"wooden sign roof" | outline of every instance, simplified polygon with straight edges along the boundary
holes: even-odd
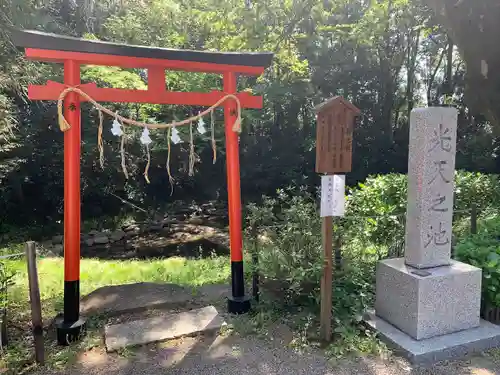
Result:
[[[339,103],[347,107],[347,109],[351,110],[354,114],[359,115],[361,112],[358,108],[348,101],[341,96],[336,96],[320,104],[315,107],[315,112],[318,113],[328,109],[329,108]]]

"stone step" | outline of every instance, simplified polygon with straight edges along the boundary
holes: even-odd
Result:
[[[224,321],[214,306],[209,306],[202,308],[180,313],[166,315],[152,318],[105,326],[105,345],[108,352],[115,351],[122,348],[169,340],[213,331],[220,329]]]

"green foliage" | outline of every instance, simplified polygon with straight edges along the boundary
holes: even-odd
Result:
[[[495,214],[487,217],[478,223],[479,230],[477,234],[467,236],[458,243],[455,250],[455,258],[459,260],[477,267],[481,268],[483,277],[482,284],[482,302],[484,306],[491,307],[500,307],[500,247],[499,243],[500,233],[500,216]]]
[[[290,302],[303,302],[308,301],[316,304],[319,300],[319,282],[321,278],[323,266],[323,255],[321,235],[321,219],[317,213],[317,205],[313,196],[305,192],[297,196],[295,189],[279,190],[276,198],[264,197],[262,205],[250,204],[249,209],[248,220],[254,236],[259,237],[253,240],[258,240],[259,272],[265,279],[279,281],[278,286],[284,288],[284,299]],[[368,288],[362,277],[364,273],[360,271],[359,265],[350,264],[345,266],[353,268],[337,275],[336,293],[342,307],[348,316],[352,316],[350,309],[357,310],[360,305],[364,305],[366,300],[359,297],[358,290]]]
[[[258,270],[263,279],[263,288],[268,291],[273,310],[280,310],[282,316],[289,314],[294,316],[288,324],[292,325],[297,335],[293,345],[307,345],[318,337],[318,323],[320,300],[320,282],[323,266],[323,254],[321,234],[321,219],[318,214],[315,197],[301,189],[281,189],[275,198],[264,197],[262,205],[250,204],[248,214],[249,226],[257,245],[259,261]],[[362,328],[361,320],[363,312],[373,304],[375,264],[374,259],[363,261],[354,257],[351,251],[359,253],[364,249],[343,248],[344,258],[342,269],[335,271],[333,287],[333,299],[332,314],[334,327],[335,344],[327,350],[332,357],[339,358],[349,353],[371,353],[378,352],[381,346],[374,336]]]
[[[371,177],[348,192],[346,217],[337,222],[336,233],[341,233],[343,262],[341,270],[335,271],[333,316],[335,325],[336,345],[328,349],[335,358],[354,351],[369,352],[378,352],[382,347],[369,332],[364,332],[360,325],[362,313],[374,303],[375,267],[377,259],[388,256],[402,256],[404,248],[404,239],[407,191],[407,176],[398,174]],[[280,189],[274,198],[264,197],[261,205],[251,204],[247,216],[251,233],[257,243],[259,262],[259,271],[275,299],[273,303],[278,306],[277,299],[287,308],[303,306],[314,314],[318,314],[323,258],[321,242],[321,220],[318,214],[317,199],[303,188],[297,189]],[[455,206],[458,229],[454,232],[462,239],[456,249],[456,258],[484,268],[483,299],[491,303],[499,303],[500,261],[500,248],[497,243],[500,235],[500,218],[479,225],[483,231],[478,235],[463,239],[463,234],[470,229],[470,207],[475,202],[480,213],[495,209],[500,186],[497,176],[460,171],[456,173]],[[305,341],[315,336],[315,332],[309,332]]]
[[[404,249],[407,185],[406,175],[392,175],[373,176],[349,191],[346,217],[338,222],[337,233],[342,233],[342,247],[345,276],[342,272],[337,275],[336,285],[342,285],[341,289],[344,294],[337,296],[346,315],[351,317],[372,299],[371,286],[373,282],[370,277],[374,272],[373,266],[375,261],[386,256],[402,256]],[[259,269],[264,277],[273,280],[279,280],[286,289],[287,297],[292,301],[318,301],[318,286],[322,271],[321,220],[319,216],[316,199],[303,188],[297,189],[278,190],[277,196],[273,198],[265,197],[261,205],[250,204],[249,208],[248,219],[251,228],[261,236],[259,247]],[[495,206],[500,194],[500,184],[496,175],[486,175],[461,171],[456,173],[455,204],[457,228],[455,233],[460,236],[469,226],[471,204],[475,202],[480,212]],[[360,299],[360,290],[364,293]],[[342,316],[338,310],[336,316]]]
[[[469,210],[473,203],[475,204],[479,213],[491,207],[495,207],[500,198],[500,176],[468,172],[460,171],[455,174],[455,201],[454,206],[457,211]]]
[[[394,255],[401,255],[404,245],[404,237],[407,197],[407,176],[391,174],[368,177],[366,181],[351,189],[347,201],[347,217],[343,222],[343,228],[347,238],[357,244],[361,243],[365,249],[374,246],[378,249],[379,256]],[[463,233],[469,224],[470,212],[473,203],[475,203],[479,213],[495,206],[500,198],[500,182],[498,176],[462,171],[456,171],[455,176],[455,192],[454,201],[455,219],[458,226],[456,234]]]
[[[12,279],[14,278],[15,274],[4,262],[0,262],[0,312],[7,308],[8,304],[8,288],[12,283]]]
[[[263,276],[270,279],[279,280],[286,283],[288,292],[292,298],[299,296],[307,296],[316,285],[321,276],[322,264],[321,251],[321,221],[316,212],[316,204],[312,196],[304,192],[303,195],[296,195],[293,190],[279,190],[276,198],[264,197],[262,205],[258,206],[254,204],[249,205],[249,212],[248,219],[251,227],[261,230],[266,242],[259,249],[259,268]]]
[[[357,2],[342,0],[321,1],[317,0],[254,2],[249,9],[242,0],[219,1],[137,0],[72,2],[57,0],[6,0],[0,7],[0,221],[19,226],[27,223],[43,228],[62,220],[62,136],[57,129],[55,106],[48,103],[31,103],[25,99],[24,90],[28,82],[44,83],[47,79],[62,81],[62,69],[58,66],[25,61],[10,43],[9,27],[29,28],[95,39],[172,48],[232,51],[273,51],[275,55],[272,65],[261,77],[239,77],[239,89],[264,96],[264,109],[245,111],[241,138],[242,188],[247,200],[274,193],[279,186],[317,185],[314,170],[315,120],[313,106],[334,95],[343,95],[359,107],[363,113],[355,128],[353,171],[349,176],[351,185],[363,180],[368,174],[405,172],[408,138],[408,114],[413,107],[422,103],[438,104],[443,92],[445,65],[439,57],[446,48],[447,36],[430,21],[430,11],[409,0]],[[109,132],[110,119],[106,119],[104,137],[106,161],[104,173],[98,167],[96,145],[97,112],[84,104],[82,120],[82,213],[85,220],[122,214],[123,208],[119,200],[109,199],[107,191],[156,209],[176,199],[218,199],[226,196],[226,178],[224,158],[224,129],[219,111],[216,117],[216,136],[218,144],[218,163],[212,166],[210,144],[205,137],[196,137],[196,152],[199,156],[194,178],[186,175],[186,144],[172,147],[171,166],[175,181],[174,197],[169,196],[170,186],[165,174],[166,152],[165,132],[154,131],[149,186],[140,176],[147,159],[135,133],[129,134],[126,150],[130,178],[127,182],[121,173],[118,142]],[[457,162],[460,168],[496,173],[496,137],[482,117],[469,113],[460,94],[465,86],[461,61],[457,59],[453,63],[454,100],[460,110]],[[141,69],[86,66],[82,68],[82,82],[94,82],[103,87],[145,89],[148,75]],[[197,107],[142,104],[106,104],[126,115],[155,123],[184,118],[202,109]],[[206,92],[222,89],[221,75],[170,71],[165,73],[168,90]],[[392,223],[377,223],[376,236]]]
[[[407,180],[406,175],[390,174],[386,175],[368,177],[366,181],[359,184],[357,188],[351,189],[347,200],[347,216],[353,218],[346,218],[343,222],[343,229],[346,233],[346,238],[351,238],[365,246],[373,245],[377,247],[387,249],[404,238],[404,222],[406,209],[407,189]]]

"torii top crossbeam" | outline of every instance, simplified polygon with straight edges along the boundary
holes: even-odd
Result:
[[[135,46],[69,37],[35,31],[14,31],[13,40],[16,46],[25,48],[25,56],[29,59],[46,62],[64,63],[70,61],[80,65],[93,65],[116,66],[124,68],[142,68],[148,70],[148,90],[130,90],[106,88],[98,88],[94,85],[85,86],[85,91],[97,101],[149,103],[154,104],[177,104],[209,106],[224,96],[223,92],[202,93],[168,92],[165,87],[165,70],[178,70],[192,72],[199,72],[229,74],[261,75],[270,64],[273,57],[273,53],[256,53],[212,52],[170,49],[151,47]],[[47,86],[30,85],[28,95],[31,100],[55,100],[63,87],[50,82]],[[242,107],[253,108],[262,108],[262,98],[253,96],[247,93],[238,94]]]
[[[181,50],[129,45],[76,38],[34,31],[18,30],[12,32],[14,45],[24,49],[26,58],[39,61],[60,63],[64,64],[64,83],[49,82],[45,85],[29,85],[28,97],[33,100],[57,100],[64,88],[76,86],[98,102],[126,102],[181,105],[211,106],[229,94],[236,95],[242,108],[262,108],[262,98],[245,92],[237,93],[237,74],[248,75],[260,75],[272,63],[273,53],[246,53]],[[72,127],[64,133],[64,248],[65,268],[64,319],[58,323],[58,340],[62,345],[78,337],[85,323],[79,317],[80,222],[80,171],[81,119],[80,102],[86,100],[72,91],[64,102],[64,116]],[[242,223],[238,135],[232,129],[236,116],[236,101],[231,99],[224,102],[229,213],[232,280],[232,297],[228,302],[229,311],[235,313],[247,312],[250,306],[244,291],[242,241]],[[97,87],[95,83],[81,84],[80,66],[97,65],[147,69],[148,90],[135,90]],[[219,73],[223,75],[223,90],[206,93],[174,92],[166,90],[165,70],[178,70],[192,72]]]

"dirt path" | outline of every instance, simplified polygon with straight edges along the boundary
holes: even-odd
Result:
[[[330,363],[321,355],[312,353],[300,354],[279,344],[254,338],[243,338],[236,336],[213,336],[210,337],[187,338],[171,342],[141,348],[128,353],[116,354],[108,354],[101,350],[93,350],[80,355],[76,364],[62,371],[38,371],[35,375],[134,375],[139,374],[158,375],[162,374],[177,375],[299,375],[446,375],[493,375],[500,374],[500,358],[489,356],[476,357],[463,361],[445,363],[426,369],[413,368],[404,361],[399,359],[388,360],[365,358],[337,363]]]
[[[285,346],[294,338],[292,332],[284,325],[277,324],[270,328],[265,340],[254,336],[244,337],[235,331],[231,334],[225,335],[202,336],[195,338],[187,338],[146,346],[119,354],[108,354],[101,347],[80,354],[75,365],[70,366],[61,371],[39,370],[35,375],[136,375],[140,374],[157,375],[165,374],[174,375],[339,375],[500,375],[500,350],[496,356],[477,356],[468,360],[445,363],[427,369],[421,368],[414,368],[405,361],[396,357],[389,360],[377,358],[364,358],[331,363],[319,352],[300,353]],[[208,285],[200,289],[198,299],[205,304],[216,301],[220,303],[228,293],[228,285]],[[94,293],[98,300],[107,300],[106,296],[109,291],[111,296],[119,296],[131,306],[138,299],[133,290],[143,286],[138,284],[120,288],[121,294],[112,288],[106,288],[100,293]],[[143,312],[116,317],[109,320],[115,323],[124,320],[134,320],[165,312],[163,309]],[[166,285],[160,285],[159,294],[165,294]],[[140,289],[138,294],[153,295],[150,289],[147,293]],[[186,292],[186,300],[192,300],[192,294]],[[218,311],[224,311],[224,306],[220,305]]]

